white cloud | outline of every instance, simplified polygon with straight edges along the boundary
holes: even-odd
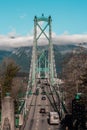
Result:
[[[22,36],[14,38],[13,36],[13,38],[5,36],[1,37],[0,38],[0,48],[6,49],[16,47],[24,46],[28,46],[32,45],[33,39],[33,37],[32,36],[28,36],[22,37]]]
[[[20,36],[14,37],[8,36],[0,35],[0,49],[3,49],[1,48],[6,49],[16,47],[25,46],[29,46],[33,45],[33,35],[29,35],[29,34],[26,36]],[[52,35],[52,40],[54,44],[73,44],[71,43],[75,44],[85,42],[87,42],[87,34],[78,34],[68,35],[69,34],[64,35],[66,34],[58,35],[57,34],[53,32]],[[40,37],[39,44],[43,45],[48,43],[48,40],[46,38],[42,37],[41,39]]]
[[[78,43],[87,42],[87,34],[75,34],[71,35],[59,35],[57,38],[57,40],[61,43]]]

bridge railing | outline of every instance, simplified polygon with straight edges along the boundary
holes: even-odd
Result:
[[[58,108],[58,112],[60,116],[61,119],[65,117],[66,114],[68,114],[68,110],[67,109],[61,96],[60,91],[56,91],[56,90],[55,86],[52,86],[52,88],[56,95],[58,100],[59,100],[60,104],[60,108]]]
[[[19,126],[22,126],[26,115],[25,114],[24,105],[25,107],[25,100],[21,100],[20,103],[17,113],[15,113],[15,125],[17,129]]]

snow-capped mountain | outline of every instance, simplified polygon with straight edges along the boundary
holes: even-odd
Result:
[[[32,53],[32,46],[28,46],[30,47],[22,47],[16,48],[9,52],[6,51],[2,53],[2,55],[0,55],[1,60],[5,57],[9,57],[15,60],[17,64],[21,67],[21,71],[25,72],[29,72],[30,65],[31,61]],[[87,48],[84,48],[84,46],[81,46],[85,44],[79,45],[81,44],[76,45],[72,44],[68,44],[66,45],[53,45],[54,51],[54,55],[56,66],[57,73],[61,72],[62,67],[61,67],[64,60],[71,52],[74,53],[80,53],[81,51],[86,52],[87,52]],[[46,46],[41,46],[37,47],[40,49],[38,50],[45,49],[47,50],[47,46],[45,45]],[[87,45],[86,43],[85,46]],[[1,50],[0,52],[1,53]]]

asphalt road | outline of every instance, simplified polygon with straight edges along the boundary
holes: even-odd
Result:
[[[43,95],[41,94],[42,90],[40,87],[39,94],[40,95],[30,95],[33,97],[30,99],[33,99],[31,104],[28,103],[29,107],[28,105],[29,113],[28,117],[24,130],[61,130],[57,127],[60,127],[57,125],[50,125],[48,122],[48,114],[51,110],[52,112],[52,108],[49,101],[47,97],[46,96],[46,100],[43,100],[41,99]],[[46,113],[44,114],[40,113],[40,109],[44,107],[46,111]],[[29,101],[30,103],[30,100]]]

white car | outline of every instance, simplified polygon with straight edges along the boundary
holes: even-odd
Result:
[[[60,122],[59,116],[57,112],[50,112],[49,115],[49,122],[50,124],[54,124],[58,125]]]

